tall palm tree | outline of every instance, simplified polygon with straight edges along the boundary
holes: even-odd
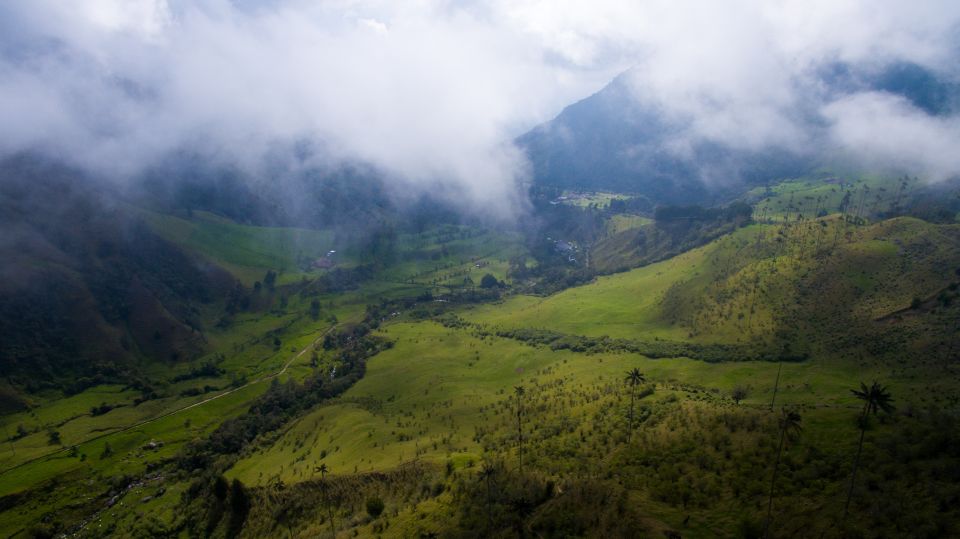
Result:
[[[802,419],[799,413],[793,410],[783,409],[779,419],[780,437],[778,449],[772,476],[768,502],[768,510],[764,528],[763,537],[766,537],[771,522],[772,512],[772,507],[778,470],[784,444],[787,439],[795,439],[803,429],[800,424]]]
[[[646,381],[644,374],[640,372],[638,368],[634,368],[626,373],[625,382],[630,386],[631,398],[629,414],[629,419],[628,442],[632,435],[634,420],[634,408],[636,392],[637,387]]]
[[[867,428],[870,415],[875,415],[880,411],[887,413],[894,411],[893,400],[886,387],[875,381],[869,387],[861,381],[861,390],[851,390],[855,397],[864,402],[863,408],[858,418],[858,426],[861,431],[856,455],[852,471],[850,485],[841,523],[841,530],[844,525],[848,514],[860,461],[865,433]]]
[[[517,404],[518,437],[518,446],[519,450],[518,454],[519,464],[519,471],[521,475],[523,474],[522,461],[523,452],[522,419],[522,399],[525,393],[525,389],[523,385],[519,385],[514,387]]]
[[[333,518],[332,506],[330,502],[328,490],[329,490],[329,486],[325,480],[325,476],[330,471],[326,463],[323,463],[319,466],[314,466],[314,473],[320,472],[321,476],[321,481],[323,485],[324,491],[325,504],[327,505],[328,516],[330,523],[332,536],[336,538],[336,531]]]
[[[486,482],[486,501],[488,521],[491,532],[493,529],[493,519],[491,510],[492,500],[491,483],[497,472],[496,467],[487,461],[482,467],[480,471],[480,477]]]

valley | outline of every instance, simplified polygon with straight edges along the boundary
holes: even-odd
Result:
[[[139,388],[123,383],[97,384],[73,395],[35,394],[26,411],[4,414],[0,478],[4,535],[39,534],[39,526],[85,535],[161,536],[186,533],[202,522],[212,534],[287,535],[388,536],[541,533],[633,534],[682,533],[684,537],[749,536],[761,528],[780,409],[802,415],[802,435],[786,450],[774,530],[834,529],[845,497],[859,403],[850,390],[878,379],[895,396],[898,412],[872,426],[865,449],[873,464],[865,481],[907,497],[918,488],[917,473],[946,495],[955,484],[935,473],[950,457],[928,451],[898,456],[886,444],[901,435],[943,448],[953,435],[932,425],[953,420],[957,407],[957,284],[960,280],[960,224],[934,224],[904,215],[852,220],[836,192],[825,198],[820,183],[789,181],[767,191],[746,193],[753,210],[748,222],[696,235],[657,220],[590,204],[577,208],[610,223],[593,244],[579,243],[596,254],[625,234],[643,231],[663,260],[646,263],[642,249],[615,257],[638,266],[543,295],[525,293],[525,281],[556,278],[536,270],[553,258],[534,259],[519,234],[471,226],[447,226],[398,235],[390,255],[344,285],[330,277],[363,268],[370,255],[340,245],[324,231],[255,227],[203,213],[179,217],[144,211],[144,222],[191,255],[234,275],[246,304],[224,319],[229,295],[201,309],[207,353],[187,362],[141,364]],[[281,414],[236,439],[237,447],[192,470],[183,460],[201,458],[207,440],[227,439],[224,427],[269,402]],[[877,526],[864,516],[891,500],[858,485],[852,526]],[[246,508],[217,508],[216,480],[251,500]],[[309,395],[319,387],[319,404],[286,408],[284,393]],[[888,466],[895,458],[911,458],[913,476]],[[625,372],[641,371],[644,382],[634,389],[624,383]],[[318,269],[312,264],[334,250],[334,267]],[[589,270],[560,257],[558,269],[565,272]],[[561,517],[571,507],[591,513],[571,522]],[[892,511],[888,525],[917,525]],[[364,509],[373,498],[385,504],[380,515]],[[673,255],[661,247],[677,242],[690,248]],[[344,375],[351,379],[337,389],[323,390]],[[937,514],[937,507],[921,506],[920,514]]]
[[[960,534],[960,3],[650,0],[538,1],[87,0],[5,0],[0,3],[0,539],[943,539]]]

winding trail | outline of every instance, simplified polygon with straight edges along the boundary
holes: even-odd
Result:
[[[74,447],[103,438],[136,429],[157,421],[208,403],[252,386],[272,379],[285,374],[289,367],[336,328],[339,324],[335,324],[326,330],[309,344],[288,360],[281,369],[274,373],[265,375],[257,379],[192,404],[181,407],[118,429],[96,435],[49,453],[32,458],[0,471],[0,478],[7,473],[27,465],[44,459],[48,459],[69,451]]]

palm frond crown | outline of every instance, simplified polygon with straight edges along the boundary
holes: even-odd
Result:
[[[637,386],[646,381],[644,374],[640,372],[638,368],[633,368],[632,370],[628,371],[626,375],[625,380],[630,386]]]

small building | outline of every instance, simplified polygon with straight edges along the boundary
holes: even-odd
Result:
[[[336,264],[334,260],[335,255],[337,251],[335,250],[329,250],[323,257],[315,260],[311,263],[311,268],[316,269],[329,269],[333,268]]]
[[[324,257],[314,260],[310,266],[314,269],[329,269],[335,267],[335,263],[330,257]]]

